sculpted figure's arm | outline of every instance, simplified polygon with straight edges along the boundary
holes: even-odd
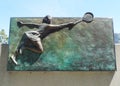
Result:
[[[69,22],[71,23],[58,24],[60,25],[48,24],[46,25],[46,29],[51,29],[54,30],[52,29],[59,30],[65,28],[69,28],[69,30],[73,28],[76,24],[77,23]],[[22,26],[26,26],[30,28],[30,29],[37,28],[38,28],[44,24],[40,24],[28,23],[24,23],[20,21],[19,22],[18,20],[17,25],[20,29]]]
[[[71,23],[67,23],[56,25],[50,24],[47,26],[49,30],[60,30],[66,28],[70,29],[69,30],[73,28],[76,24],[73,22],[69,22]]]
[[[40,24],[27,23],[24,23],[20,21],[19,22],[18,20],[17,25],[20,29],[22,26],[26,26],[30,28],[31,29],[35,28],[39,28]]]

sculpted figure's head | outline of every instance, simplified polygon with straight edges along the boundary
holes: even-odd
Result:
[[[44,17],[42,23],[51,24],[52,22],[52,17],[49,15],[48,15]]]

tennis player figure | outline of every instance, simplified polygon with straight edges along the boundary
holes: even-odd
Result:
[[[44,51],[43,49],[42,42],[41,42],[44,38],[50,34],[61,30],[65,28],[68,28],[70,30],[77,24],[81,22],[82,21],[89,23],[91,22],[93,18],[93,14],[89,12],[87,12],[82,19],[83,20],[80,20],[75,22],[71,22],[57,25],[52,24],[52,17],[48,15],[43,18],[42,23],[43,24],[24,23],[20,21],[17,22],[18,27],[20,28],[24,26],[26,26],[30,28],[30,29],[35,28],[37,28],[37,30],[33,31],[26,31],[23,35],[21,41],[20,41],[18,46],[16,50],[14,55],[11,56],[12,59],[15,64],[17,65],[18,63],[16,60],[17,55],[22,54],[22,53],[24,49],[28,49],[34,52],[38,53],[42,53]],[[88,15],[89,14],[91,15]]]

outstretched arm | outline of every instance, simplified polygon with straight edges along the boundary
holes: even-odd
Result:
[[[30,29],[35,28],[39,28],[40,25],[38,24],[28,23],[24,23],[20,21],[19,22],[18,20],[17,25],[19,28],[23,26],[26,26],[30,28]]]
[[[51,28],[51,30],[55,29],[56,30],[60,30],[65,28],[69,28],[69,30],[73,28],[76,24],[77,23],[69,22],[71,23],[67,23],[56,25],[51,24],[47,26],[50,31]]]
[[[52,29],[59,30],[66,28],[69,28],[70,31],[77,23],[75,22],[69,22],[71,23],[67,23],[56,25],[51,24],[45,25],[48,27],[45,29],[49,29],[49,30],[51,29],[54,30]],[[38,27],[42,26],[42,24],[38,24],[30,23],[24,23],[20,21],[19,22],[18,20],[17,25],[20,29],[22,26],[26,26],[30,28],[31,29],[36,28],[40,28]]]

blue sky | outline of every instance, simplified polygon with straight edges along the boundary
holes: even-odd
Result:
[[[104,17],[113,18],[114,30],[115,33],[120,33],[120,11],[118,10],[120,7],[120,0],[0,0],[0,29],[5,29],[6,33],[9,34],[9,31],[10,17],[42,17],[48,14],[54,17],[82,17],[84,13],[89,11],[93,13],[95,16],[96,17]]]

